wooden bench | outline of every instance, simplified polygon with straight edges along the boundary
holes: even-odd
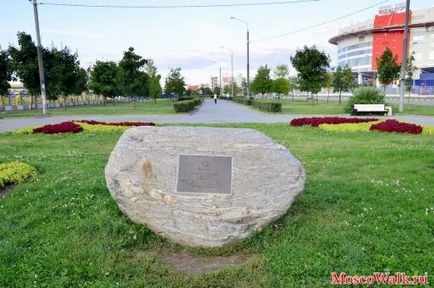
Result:
[[[385,107],[385,105],[383,104],[354,104],[353,112],[352,115],[363,114],[361,113],[377,114],[381,114],[385,116],[389,114],[390,107]]]

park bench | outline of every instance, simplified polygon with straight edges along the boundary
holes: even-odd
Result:
[[[391,115],[391,107],[387,107],[386,108],[384,104],[354,104],[353,112],[352,115],[363,114],[361,113],[376,114],[381,114],[385,116],[387,115]]]

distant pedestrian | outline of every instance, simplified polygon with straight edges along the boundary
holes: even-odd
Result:
[[[214,94],[214,101],[216,105],[217,103],[217,94]]]

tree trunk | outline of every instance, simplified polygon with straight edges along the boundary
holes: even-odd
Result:
[[[342,104],[342,100],[341,93],[342,92],[340,89],[339,94],[339,104],[341,105]]]
[[[326,103],[330,102],[329,101],[329,96],[330,92],[331,91],[327,90],[327,96]]]
[[[63,99],[64,112],[65,111],[67,110],[66,105],[66,97],[64,94]]]

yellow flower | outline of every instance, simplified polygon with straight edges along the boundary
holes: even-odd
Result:
[[[333,124],[323,124],[319,125],[319,128],[326,131],[333,132],[369,132],[370,127],[374,124],[376,124],[381,122],[383,121],[377,121],[373,122],[353,123]]]
[[[28,164],[21,162],[11,162],[7,163],[0,163],[0,188],[10,184],[18,184],[23,182],[29,178],[36,175],[36,169]]]

